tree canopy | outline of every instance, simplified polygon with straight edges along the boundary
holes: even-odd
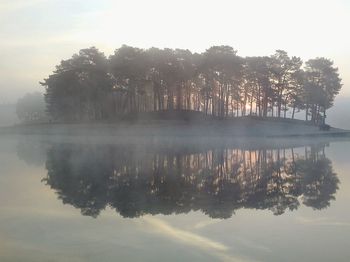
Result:
[[[304,66],[300,57],[290,56],[284,50],[277,50],[272,56],[254,57],[239,57],[235,49],[229,46],[213,46],[200,54],[182,49],[157,48],[143,49],[123,45],[108,58],[95,47],[84,49],[67,60],[63,60],[52,74],[41,83],[46,89],[45,97],[48,112],[53,119],[74,121],[111,119],[134,113],[167,110],[193,110],[220,118],[253,115],[261,117],[271,116],[284,118],[288,116],[294,118],[296,111],[305,110],[306,119],[320,124],[325,118],[327,109],[331,107],[342,86],[337,69],[329,59],[317,58],[306,61]]]

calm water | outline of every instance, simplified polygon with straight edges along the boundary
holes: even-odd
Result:
[[[124,139],[109,141],[108,137],[98,141],[71,137],[61,138],[25,136],[2,136],[0,140],[0,261],[215,261],[350,261],[350,141],[301,140],[279,141],[269,140],[225,141],[166,139],[159,141],[152,139],[133,139],[129,142]]]

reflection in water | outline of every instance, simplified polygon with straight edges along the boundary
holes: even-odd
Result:
[[[24,161],[27,165],[34,166],[40,166],[44,165],[46,157],[46,153],[47,149],[43,143],[39,143],[37,140],[26,137],[27,138],[20,138],[17,144],[16,149],[18,158]]]
[[[332,163],[325,155],[323,146],[310,146],[300,149],[260,149],[252,150],[219,148],[197,152],[175,148],[164,150],[154,148],[146,150],[136,146],[101,145],[53,144],[47,151],[46,167],[48,172],[44,181],[57,192],[62,201],[80,209],[82,214],[95,217],[107,206],[112,207],[124,217],[137,217],[146,214],[162,214],[185,213],[194,210],[200,210],[213,218],[229,218],[238,208],[269,209],[276,215],[282,214],[287,210],[295,210],[302,204],[317,209],[328,208],[338,188],[339,181],[332,169]]]

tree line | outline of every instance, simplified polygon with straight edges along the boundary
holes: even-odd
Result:
[[[272,56],[241,57],[237,55],[237,51],[229,46],[212,46],[201,54],[182,49],[156,48],[144,49],[123,45],[107,58],[104,54],[94,47],[83,49],[69,59],[61,61],[52,74],[41,82],[46,91],[45,96],[48,113],[53,119],[74,121],[111,119],[143,112],[171,110],[192,110],[220,118],[254,115],[260,117],[295,117],[295,113],[301,110],[305,110],[305,119],[317,123],[324,121],[326,110],[331,107],[342,86],[338,71],[331,60],[324,58],[311,59],[303,63],[300,57],[290,56],[284,50],[277,50]]]

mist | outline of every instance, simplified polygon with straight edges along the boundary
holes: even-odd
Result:
[[[15,104],[4,104],[0,105],[0,126],[10,126],[15,124],[19,122],[19,120],[16,113],[16,108]]]
[[[198,261],[202,262],[223,261],[349,261],[350,138],[350,2],[345,0],[218,0],[214,1],[110,0],[0,0],[0,261],[77,261],[81,262],[138,261]]]
[[[328,121],[330,125],[335,126],[346,129],[350,130],[350,113],[349,115],[350,109],[350,97],[338,97],[335,101],[334,107],[331,108],[328,113]]]

